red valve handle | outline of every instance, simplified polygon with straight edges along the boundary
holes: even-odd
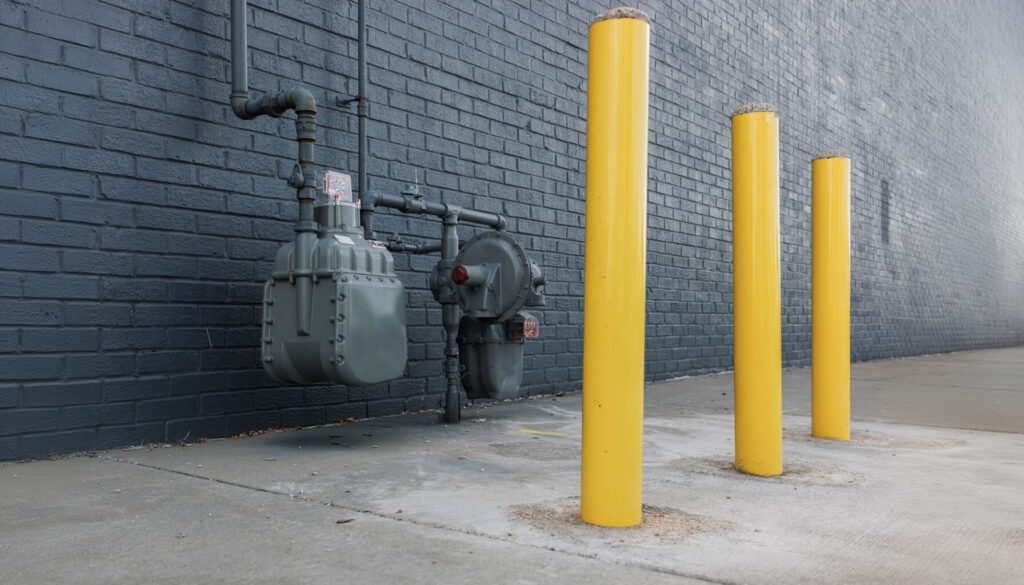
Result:
[[[466,282],[469,278],[469,272],[467,268],[463,265],[459,265],[454,267],[451,274],[451,278],[453,282],[460,285]]]

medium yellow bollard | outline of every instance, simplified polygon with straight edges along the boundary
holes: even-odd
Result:
[[[586,200],[581,519],[600,526],[630,526],[641,522],[641,493],[645,316],[648,109],[649,17],[638,9],[620,8],[601,13],[591,24],[589,46],[586,181]]]
[[[782,474],[781,333],[779,230],[779,187],[778,118],[771,105],[754,103],[743,106],[734,112],[732,119],[734,330],[735,406],[735,465],[738,470],[757,475],[768,476]]]
[[[850,223],[849,216],[850,160],[842,151],[825,151],[812,161],[812,436],[848,441],[850,434]]]

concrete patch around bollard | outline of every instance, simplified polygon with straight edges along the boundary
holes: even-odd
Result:
[[[626,527],[601,527],[583,522],[580,516],[579,498],[570,498],[553,503],[511,506],[510,511],[513,518],[526,523],[538,530],[560,538],[581,542],[590,540],[627,545],[650,546],[676,545],[695,535],[722,530],[730,526],[727,520],[686,512],[672,508],[647,505],[642,505],[642,521],[638,525]]]

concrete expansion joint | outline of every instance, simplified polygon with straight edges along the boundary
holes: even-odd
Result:
[[[352,513],[424,527],[447,532],[462,534],[531,549],[536,549],[628,567],[703,581],[717,585],[732,585],[723,582],[655,566],[633,563],[621,563],[604,559],[598,559],[593,555],[542,545],[521,542],[471,529],[452,527],[441,523],[408,518],[373,510],[342,505],[331,500],[327,501],[312,498],[305,500],[292,494],[252,485],[206,476],[196,473],[169,468],[156,465],[102,455],[101,459],[117,464],[125,464],[160,472],[164,472],[232,487],[280,497],[299,502],[324,506]]]
[[[629,7],[613,8],[599,14],[591,21],[591,25],[607,20],[618,19],[635,19],[650,24],[651,20],[649,16],[641,10]]]
[[[734,117],[742,114],[760,112],[768,112],[777,113],[778,110],[772,105],[764,102],[748,102],[738,107],[732,112],[731,117]]]

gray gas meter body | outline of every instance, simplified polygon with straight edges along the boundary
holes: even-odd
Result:
[[[404,286],[395,273],[392,255],[383,245],[363,239],[354,203],[317,206],[318,218],[322,227],[312,249],[310,263],[313,281],[308,307],[311,327],[307,335],[300,334],[295,325],[300,303],[298,289],[295,285],[295,243],[286,244],[278,251],[271,276],[265,285],[262,346],[264,368],[273,379],[285,383],[308,384],[329,382],[363,386],[402,377],[407,357],[407,342]]]

